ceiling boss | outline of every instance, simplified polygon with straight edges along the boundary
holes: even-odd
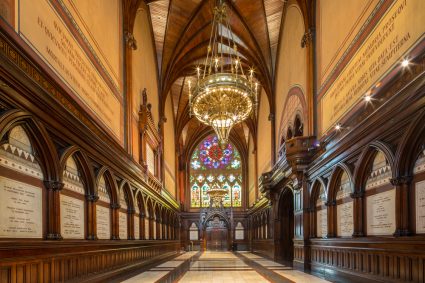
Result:
[[[254,67],[245,72],[234,36],[231,30],[230,21],[227,12],[227,7],[223,0],[219,0],[213,11],[214,15],[209,43],[207,49],[207,53],[204,65],[196,67],[196,72],[197,78],[196,82],[188,81],[190,114],[206,125],[212,126],[220,140],[221,145],[224,146],[228,143],[230,132],[233,126],[247,119],[252,112],[256,110],[258,102],[257,95],[259,85],[254,76]]]

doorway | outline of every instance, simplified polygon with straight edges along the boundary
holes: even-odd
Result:
[[[280,256],[282,260],[286,263],[291,265],[294,258],[294,245],[293,241],[294,235],[294,196],[291,189],[286,188],[281,197],[279,203],[279,208],[280,230],[280,246],[281,244],[280,252]]]
[[[222,219],[218,216],[214,216],[211,220],[207,221],[207,224],[205,229],[206,235],[206,247],[208,251],[227,251],[229,246],[228,243],[228,231],[227,222]]]

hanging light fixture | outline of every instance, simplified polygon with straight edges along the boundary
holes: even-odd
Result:
[[[228,143],[230,132],[233,126],[247,119],[252,112],[256,110],[258,102],[257,95],[259,85],[254,76],[254,69],[252,68],[247,72],[245,72],[232,31],[231,32],[230,20],[227,14],[227,7],[223,0],[217,0],[217,6],[213,9],[214,15],[209,44],[207,48],[207,54],[204,65],[196,67],[197,79],[193,86],[191,80],[188,81],[190,114],[195,116],[198,120],[205,124],[213,127],[222,145]]]

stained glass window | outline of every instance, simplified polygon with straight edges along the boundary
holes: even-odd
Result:
[[[228,189],[228,194],[223,198],[223,205],[226,207],[242,207],[242,167],[240,154],[231,142],[223,149],[220,145],[218,138],[213,134],[202,141],[196,148],[191,156],[190,169],[191,207],[208,207],[210,203],[210,199],[207,192],[216,182],[219,186]]]

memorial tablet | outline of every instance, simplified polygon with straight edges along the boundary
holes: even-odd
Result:
[[[84,201],[61,194],[60,196],[61,218],[61,234],[64,239],[84,239]]]
[[[38,187],[4,177],[0,175],[0,237],[5,238],[42,238],[42,189]]]
[[[380,193],[370,196],[366,198],[367,214],[367,235],[392,235],[395,231],[395,197],[396,193],[394,188],[392,190]]]
[[[344,203],[337,206],[337,234],[338,236],[347,237],[351,237],[353,233],[354,229],[353,222],[353,203],[351,200],[350,202]]]
[[[97,235],[98,239],[110,239],[111,237],[110,216],[110,209],[102,206],[97,205],[96,208],[97,229]]]
[[[415,199],[416,215],[416,233],[425,233],[425,181],[420,181],[422,182],[417,182],[415,185],[415,195],[416,195]]]

